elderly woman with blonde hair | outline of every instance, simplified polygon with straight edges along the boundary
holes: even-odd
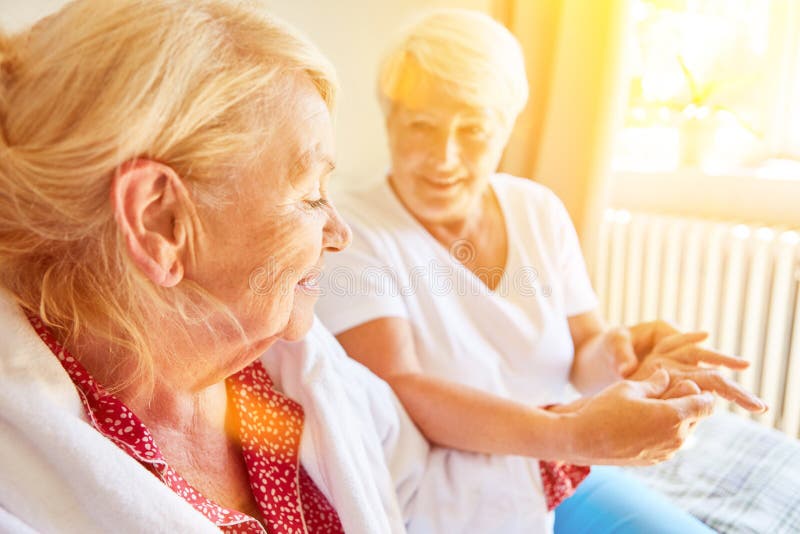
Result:
[[[406,30],[390,49],[379,70],[378,90],[388,135],[391,165],[384,181],[336,199],[354,232],[353,246],[329,262],[318,312],[348,353],[390,383],[413,420],[433,445],[504,456],[492,470],[475,471],[474,478],[484,489],[463,488],[449,499],[461,503],[462,515],[437,530],[511,533],[547,530],[555,509],[585,477],[588,469],[531,459],[557,459],[583,466],[647,464],[671,457],[685,439],[695,423],[709,412],[712,391],[756,412],[766,409],[762,402],[711,368],[720,365],[742,370],[746,362],[698,347],[704,333],[679,333],[661,321],[637,325],[629,329],[609,329],[601,319],[573,226],[562,203],[545,186],[496,172],[502,152],[528,94],[524,60],[518,43],[506,29],[482,13],[453,9],[433,12]],[[708,529],[613,467],[595,471],[559,509],[554,528],[566,532],[690,532]],[[574,401],[572,385],[585,397]]]
[[[0,285],[0,532],[343,532],[368,534],[405,531],[404,517],[426,461],[427,446],[385,385],[343,354],[334,339],[314,321],[315,281],[325,253],[347,246],[351,234],[325,195],[334,157],[331,117],[337,83],[331,66],[310,43],[286,26],[248,7],[219,1],[148,0],[77,1],[20,34],[0,38]]]

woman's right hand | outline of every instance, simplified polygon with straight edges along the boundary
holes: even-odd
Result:
[[[572,449],[569,462],[586,465],[649,465],[669,459],[681,447],[696,422],[712,413],[714,404],[714,396],[710,393],[701,393],[698,387],[689,382],[670,385],[670,375],[664,370],[658,370],[645,380],[633,381],[626,380],[613,384],[594,396],[582,399],[572,404],[560,406],[553,411],[570,415],[568,424],[572,438]]]

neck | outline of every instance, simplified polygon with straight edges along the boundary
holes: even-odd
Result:
[[[98,383],[107,387],[150,428],[166,429],[177,432],[195,432],[199,429],[224,429],[227,395],[224,379],[204,384],[197,380],[197,372],[186,372],[193,366],[179,365],[166,365],[162,362],[155,362],[152,378],[137,374],[137,358],[133,354],[119,350],[117,346],[102,339],[84,337],[67,347]],[[196,354],[181,354],[165,347],[159,354],[171,354],[166,360],[173,362],[199,362]],[[129,380],[130,376],[137,376],[136,380]]]
[[[498,205],[491,187],[487,186],[484,192],[473,204],[470,210],[463,216],[442,221],[420,221],[424,228],[436,239],[445,246],[449,246],[454,242],[463,240],[478,244],[488,235],[492,235],[498,220],[502,218]]]
[[[224,431],[226,426],[227,390],[224,381],[196,391],[177,390],[172,384],[156,383],[151,396],[147,401],[133,400],[129,407],[152,429],[160,433],[168,432],[189,437],[204,433],[216,433]]]

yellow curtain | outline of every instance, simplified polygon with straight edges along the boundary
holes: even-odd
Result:
[[[494,0],[494,16],[506,25],[519,39],[525,52],[530,89],[529,103],[519,118],[501,165],[502,171],[534,179],[555,191],[565,204],[579,233],[588,261],[592,261],[597,230],[607,199],[612,134],[617,124],[626,94],[622,72],[624,44],[626,33],[628,0]]]

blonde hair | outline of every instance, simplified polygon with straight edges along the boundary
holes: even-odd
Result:
[[[522,50],[517,40],[506,28],[487,15],[476,11],[450,8],[432,11],[417,22],[402,31],[381,62],[378,77],[378,95],[384,114],[388,114],[392,107],[421,76],[433,79],[433,83],[441,84],[454,98],[472,105],[497,109],[511,124],[523,108],[528,98],[528,87]]]
[[[38,314],[64,338],[78,339],[83,333],[109,341],[117,354],[132,353],[139,357],[132,382],[144,372],[152,380],[155,341],[148,336],[145,317],[157,315],[181,328],[181,321],[203,320],[203,305],[210,297],[186,281],[171,290],[155,286],[131,263],[113,217],[109,199],[111,180],[120,165],[137,157],[149,157],[175,168],[198,204],[214,208],[235,185],[235,175],[258,153],[264,126],[251,118],[267,101],[291,97],[280,82],[293,73],[303,73],[311,79],[329,108],[333,108],[337,84],[333,68],[314,46],[289,27],[254,8],[222,1],[146,0],[78,0],[16,36],[0,36],[0,282],[13,292],[21,305]]]

